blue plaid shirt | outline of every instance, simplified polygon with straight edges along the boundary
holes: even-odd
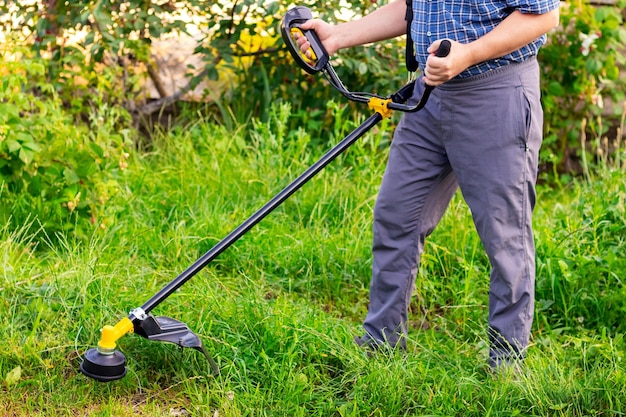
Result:
[[[514,10],[518,10],[523,13],[542,14],[558,8],[560,4],[560,0],[489,0],[485,1],[473,0],[412,0],[413,8],[413,21],[411,25],[411,34],[414,44],[417,62],[423,70],[428,56],[427,49],[435,40],[447,38],[462,43],[468,43],[481,37],[493,29]],[[544,35],[529,44],[509,54],[497,59],[486,61],[470,67],[457,76],[458,78],[477,75],[510,63],[523,61],[529,57],[537,54],[538,50],[545,42],[547,36]]]

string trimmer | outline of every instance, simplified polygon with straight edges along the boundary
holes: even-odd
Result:
[[[387,97],[366,93],[354,93],[347,90],[332,67],[328,54],[314,31],[301,29],[301,24],[313,17],[310,11],[307,7],[295,7],[287,12],[281,23],[281,33],[289,51],[297,63],[309,74],[321,73],[326,77],[330,84],[350,100],[367,104],[375,113],[331,149],[316,162],[257,211],[141,306],[130,311],[129,315],[113,326],[107,325],[102,328],[100,339],[96,347],[86,351],[79,370],[87,376],[102,382],[117,380],[125,376],[127,370],[125,356],[116,348],[118,340],[125,335],[133,332],[149,340],[162,341],[176,344],[184,348],[193,348],[204,354],[215,372],[219,372],[218,366],[208,353],[199,336],[189,329],[187,325],[173,318],[152,315],[151,311],[234,243],[269,214],[380,121],[390,116],[392,111],[415,112],[423,108],[433,87],[426,86],[423,95],[417,104],[411,106],[404,104],[412,94],[415,81],[410,82],[394,94]],[[306,37],[312,46],[307,54],[302,54],[296,42],[296,34]],[[450,48],[450,42],[442,41],[437,56],[446,56]]]

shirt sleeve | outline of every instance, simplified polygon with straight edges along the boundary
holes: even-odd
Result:
[[[560,0],[541,0],[537,1],[521,0],[513,0],[506,2],[508,6],[513,9],[518,10],[523,13],[532,14],[543,14],[551,11],[556,9],[560,7]]]

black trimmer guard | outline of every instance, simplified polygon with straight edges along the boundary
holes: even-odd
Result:
[[[219,368],[217,364],[207,351],[199,336],[195,333],[184,323],[178,320],[164,316],[160,316],[156,317],[148,313],[144,319],[134,321],[134,332],[139,335],[149,340],[169,342],[178,345],[183,348],[191,348],[203,353],[215,374],[219,374]]]

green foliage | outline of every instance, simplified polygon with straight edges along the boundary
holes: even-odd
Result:
[[[37,3],[17,6],[15,2],[6,2],[0,6],[6,17],[0,20],[8,31],[31,34],[32,49],[43,57],[47,79],[65,103],[84,118],[93,104],[91,98],[96,93],[112,106],[122,105],[141,119],[141,105],[145,98],[138,90],[141,68],[151,67],[150,45],[153,39],[173,33],[185,32],[191,17],[201,32],[196,50],[204,59],[204,66],[190,85],[196,84],[206,78],[213,80],[220,78],[230,85],[225,92],[206,91],[213,105],[207,108],[225,125],[231,126],[248,122],[253,116],[267,122],[272,103],[280,99],[294,104],[294,115],[288,126],[293,130],[305,121],[313,136],[322,136],[325,126],[333,121],[325,101],[337,95],[328,84],[298,68],[284,47],[279,28],[282,17],[291,5],[275,1],[240,0],[232,2],[214,2],[209,8],[201,1],[106,1],[85,0],[73,2],[48,2],[41,8]],[[625,63],[626,31],[623,26],[624,0],[620,0],[611,6],[591,6],[587,0],[564,3],[561,15],[561,27],[549,35],[549,42],[541,52],[543,101],[545,110],[545,140],[541,158],[553,173],[579,173],[580,145],[579,138],[585,129],[598,135],[613,134],[612,118],[620,112],[619,105],[609,111],[610,103],[617,104],[624,100],[625,83],[621,69]],[[339,75],[351,90],[376,92],[383,95],[394,92],[405,83],[404,38],[399,39],[341,51],[332,60]],[[306,0],[298,4],[310,7],[315,16],[334,23],[365,15],[380,6],[376,2],[353,0],[341,3],[329,0]],[[609,117],[608,122],[601,125],[596,121],[599,114]],[[108,76],[95,76],[105,64]],[[352,107],[353,111],[364,112],[368,110]],[[195,117],[197,109],[191,109],[191,117]],[[107,89],[101,90],[105,78]]]
[[[40,62],[45,67],[45,80],[55,90],[66,106],[79,116],[86,119],[93,104],[92,96],[100,96],[111,106],[126,105],[128,109],[133,109],[133,101],[128,97],[136,94],[138,86],[134,63],[148,61],[151,38],[181,27],[182,23],[175,18],[168,26],[161,23],[161,14],[172,11],[174,7],[167,2],[162,5],[147,1],[136,1],[131,4],[113,1],[31,2],[19,2],[9,1],[0,4],[0,24],[5,33],[15,34],[13,41],[26,43],[37,57],[43,58]],[[20,39],[17,34],[26,35],[25,39]]]
[[[626,63],[624,56],[626,49],[626,30],[623,23],[623,14],[626,9],[626,1],[620,0],[613,6],[591,6],[588,1],[565,2],[561,10],[561,27],[550,35],[548,44],[541,50],[543,104],[545,112],[545,140],[541,156],[544,161],[553,164],[555,173],[577,171],[570,163],[580,160],[582,151],[580,140],[586,129],[598,136],[604,135],[619,117],[622,109],[619,103],[623,103],[625,98],[626,82],[622,69]],[[596,121],[601,114],[606,118],[604,126]]]
[[[235,117],[239,123],[249,120],[252,114],[266,121],[271,103],[280,98],[297,103],[296,109],[309,112],[325,108],[325,102],[331,93],[329,87],[304,74],[295,64],[284,48],[279,29],[280,22],[289,5],[277,1],[261,2],[246,0],[231,2],[216,2],[207,8],[205,2],[188,0],[183,2],[121,1],[86,1],[52,2],[41,8],[38,3],[17,6],[15,2],[5,2],[0,7],[6,18],[0,20],[6,32],[33,33],[31,48],[44,58],[49,81],[65,101],[75,103],[77,112],[84,113],[96,81],[93,76],[105,63],[109,72],[114,73],[106,99],[109,104],[122,104],[128,109],[136,109],[144,98],[137,92],[139,63],[151,67],[150,45],[153,39],[175,32],[185,32],[189,17],[197,21],[205,37],[198,44],[195,52],[204,54],[205,66],[192,85],[206,78],[214,80],[226,73],[235,75],[229,90],[221,97],[207,90],[212,100],[225,101],[231,112],[221,112],[222,117]],[[340,56],[339,75],[350,79],[355,88],[391,93],[404,82],[404,71],[394,75],[390,68],[402,68],[402,41],[394,41],[366,48],[357,48]],[[336,2],[328,0],[309,0],[300,4],[310,7],[317,16],[336,22],[348,16],[362,15],[377,7],[375,2],[349,1],[338,8]],[[87,83],[77,84],[74,79],[79,74]]]
[[[2,182],[0,216],[5,222],[11,216],[19,225],[28,219],[38,218],[48,233],[73,230],[77,232],[90,234],[91,224],[103,227],[114,213],[106,206],[109,198],[120,190],[120,179],[127,164],[129,140],[127,130],[118,131],[117,126],[128,122],[126,111],[110,107],[102,102],[91,110],[87,123],[77,122],[63,107],[56,92],[46,81],[45,62],[40,58],[31,57],[27,51],[21,51],[22,57],[19,61],[3,58],[3,69],[0,75],[0,173]]]

